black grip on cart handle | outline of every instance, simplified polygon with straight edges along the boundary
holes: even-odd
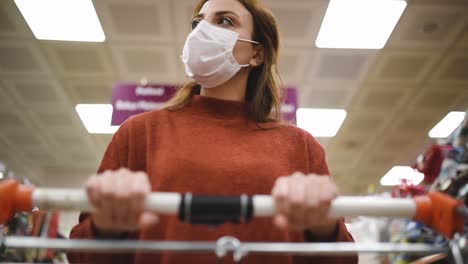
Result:
[[[182,221],[194,224],[201,224],[213,226],[220,225],[224,223],[229,222],[237,224],[250,222],[253,216],[253,201],[251,196],[244,195],[240,196],[215,196],[193,195],[190,192],[183,195],[178,211],[178,218]]]

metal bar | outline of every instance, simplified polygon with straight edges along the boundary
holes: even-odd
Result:
[[[110,252],[118,253],[139,251],[143,252],[162,251],[177,251],[200,252],[213,252],[215,247],[215,243],[209,242],[183,242],[155,241],[151,242],[147,241],[119,240],[101,240],[75,239],[71,240],[67,239],[56,239],[32,237],[6,236],[3,244],[8,248],[27,248],[48,249],[52,249],[68,251]]]
[[[417,255],[421,255],[446,252],[449,249],[440,247],[423,244],[405,244],[383,243],[360,243],[339,242],[335,243],[273,243],[269,244],[265,243],[242,243],[241,251],[245,249],[248,252],[263,253],[283,253],[303,255],[346,255],[358,253],[374,253],[378,254],[395,253],[411,253]]]
[[[331,217],[375,216],[382,217],[396,217],[411,218],[415,215],[416,209],[416,204],[412,199],[402,198],[361,197],[350,197],[342,196],[335,199],[331,204],[330,213]],[[32,197],[33,205],[43,210],[68,210],[91,211],[93,210],[88,202],[86,193],[82,190],[76,189],[39,189],[34,190]],[[162,214],[177,214],[182,197],[180,193],[169,193],[157,192],[149,195],[145,206],[147,210],[156,212]],[[253,198],[254,217],[263,217],[274,216],[276,209],[275,204],[272,197],[268,195],[254,195]]]
[[[136,251],[143,252],[165,251],[188,252],[214,252],[220,248],[213,242],[192,242],[170,241],[142,241],[120,240],[79,240],[57,239],[29,237],[8,236],[4,238],[4,245],[8,248],[28,248],[51,249],[70,251],[109,252],[132,252]],[[404,244],[382,243],[350,243],[346,242],[332,243],[256,243],[248,242],[246,243],[240,243],[240,247],[234,248],[229,246],[223,249],[229,252],[241,252],[245,254],[257,253],[262,254],[280,254],[309,255],[349,255],[357,253],[376,253],[380,254],[393,253],[409,253],[419,255],[441,253],[447,253],[449,248],[428,245],[424,244]]]

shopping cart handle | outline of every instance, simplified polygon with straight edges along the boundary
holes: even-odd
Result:
[[[464,216],[457,211],[462,203],[445,194],[434,192],[424,196],[420,196],[413,198],[353,197],[340,196],[332,201],[329,213],[329,217],[368,216],[413,218],[427,225],[449,237],[453,237],[454,233],[463,233]],[[226,222],[241,223],[248,223],[254,217],[271,217],[277,212],[273,197],[268,195],[212,196],[202,196],[198,195],[174,193],[155,192],[149,195],[145,203],[145,209],[161,214],[178,215],[179,219],[188,223],[199,224],[218,225]],[[36,207],[42,210],[71,210],[92,212],[93,209],[88,201],[85,191],[80,189],[43,189],[23,186],[12,180],[6,180],[0,183],[0,224],[6,222],[18,212],[28,212]]]

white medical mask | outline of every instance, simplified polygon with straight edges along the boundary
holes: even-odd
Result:
[[[210,88],[218,86],[228,81],[243,67],[248,67],[250,64],[240,65],[233,56],[233,50],[237,40],[258,44],[258,42],[239,38],[239,34],[235,32],[212,25],[207,22],[202,20],[192,32],[188,36],[183,49],[182,60],[185,65],[185,70],[188,76],[204,88]]]

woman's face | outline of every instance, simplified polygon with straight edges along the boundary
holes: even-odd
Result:
[[[252,16],[246,8],[237,0],[210,0],[205,3],[197,16],[192,20],[192,28],[193,30],[202,19],[216,26],[236,32],[239,34],[239,38],[251,39],[253,34],[253,20]],[[233,51],[234,56],[239,64],[248,64],[252,59],[254,52],[254,46],[250,43],[241,41],[237,41]]]

